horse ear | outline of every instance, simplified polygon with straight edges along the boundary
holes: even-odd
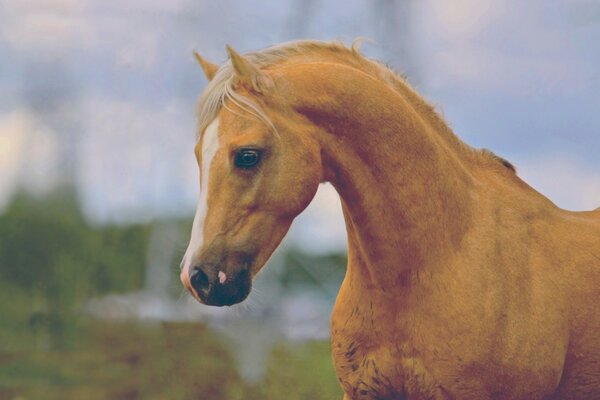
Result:
[[[217,64],[214,64],[206,60],[202,57],[200,55],[198,52],[194,52],[194,55],[196,59],[202,68],[206,77],[208,81],[211,81],[214,77],[219,67]]]
[[[270,77],[251,62],[236,52],[231,46],[227,45],[227,50],[236,76],[240,84],[258,93],[265,93],[271,87],[273,83]]]

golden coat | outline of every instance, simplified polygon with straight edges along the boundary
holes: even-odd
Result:
[[[475,150],[462,143],[435,112],[408,85],[388,69],[340,45],[301,41],[241,57],[230,48],[231,63],[219,68],[199,58],[212,83],[201,101],[200,116],[220,117],[220,139],[223,146],[210,167],[221,178],[209,187],[209,211],[204,232],[207,239],[198,257],[240,249],[257,249],[252,276],[262,267],[297,214],[311,201],[319,182],[331,182],[341,197],[348,235],[349,257],[347,272],[334,307],[331,324],[333,360],[346,399],[600,399],[600,211],[571,212],[560,209],[521,180],[510,164],[486,151]],[[227,162],[232,147],[257,142],[269,152],[259,171],[241,183]],[[220,106],[206,108],[218,91]],[[250,106],[239,102],[239,97],[251,100]],[[225,93],[225,85],[238,97]]]

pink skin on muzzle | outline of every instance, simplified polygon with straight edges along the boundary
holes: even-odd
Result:
[[[191,262],[190,261],[190,257],[186,254],[183,261],[183,264],[180,275],[180,279],[185,288],[192,292],[193,294],[193,292],[189,276],[189,270]]]

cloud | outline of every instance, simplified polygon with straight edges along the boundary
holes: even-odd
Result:
[[[462,0],[447,2],[429,0],[421,4],[419,11],[418,37],[422,38],[420,53],[430,56],[423,66],[427,72],[428,86],[439,89],[451,87],[472,88],[519,95],[543,88],[543,91],[555,94],[568,93],[582,89],[596,73],[588,50],[574,44],[577,33],[569,25],[548,22],[560,21],[560,16],[569,12],[573,6],[567,3],[549,7],[541,1],[525,2],[514,8],[507,0],[496,1]]]
[[[577,211],[590,210],[600,207],[600,168],[594,169],[571,156],[572,155],[545,155],[528,161],[518,162],[519,176],[536,189],[546,196],[561,208]]]
[[[423,2],[427,12],[427,17],[432,25],[449,35],[463,38],[476,36],[483,29],[494,21],[502,17],[506,10],[501,1],[483,0],[454,0],[451,2],[434,0]]]
[[[4,5],[0,19],[0,39],[19,51],[48,56],[63,56],[71,49],[75,42],[83,43],[92,37],[92,28],[87,22],[83,15],[82,2],[77,0],[63,0],[29,1],[25,0]]]
[[[84,134],[79,152],[81,161],[78,170],[78,185],[81,189],[85,213],[92,219],[98,221],[130,221],[153,218],[163,214],[178,215],[192,213],[197,200],[198,186],[197,168],[193,154],[195,123],[193,109],[174,102],[152,108],[132,102],[103,98],[94,98],[85,102],[82,121]]]
[[[35,194],[42,194],[53,188],[59,180],[57,165],[59,161],[58,156],[58,145],[50,129],[39,122],[31,112],[22,109],[18,109],[4,114],[0,114],[0,212],[6,207],[16,190],[24,188]]]
[[[32,122],[30,116],[21,111],[0,116],[0,212],[4,209],[13,194],[19,178],[19,173],[27,134],[31,129]]]
[[[15,2],[7,2],[1,6],[0,19],[0,42],[7,44],[14,50],[40,60],[57,59],[73,56],[76,51],[89,56],[91,52],[102,52],[112,55],[115,66],[136,67],[147,70],[156,63],[159,52],[159,42],[166,27],[164,22],[178,13],[184,12],[191,0],[153,0],[149,1],[123,0],[92,1],[88,0],[26,0]]]
[[[331,184],[321,184],[314,199],[304,212],[297,217],[286,239],[287,242],[315,253],[326,253],[332,251],[341,251],[345,250],[347,246],[345,222],[342,211],[340,197]]]

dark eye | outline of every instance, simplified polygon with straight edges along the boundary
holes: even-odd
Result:
[[[253,149],[242,149],[236,153],[234,162],[236,167],[245,168],[251,168],[255,166],[259,163],[260,159],[260,151]]]

